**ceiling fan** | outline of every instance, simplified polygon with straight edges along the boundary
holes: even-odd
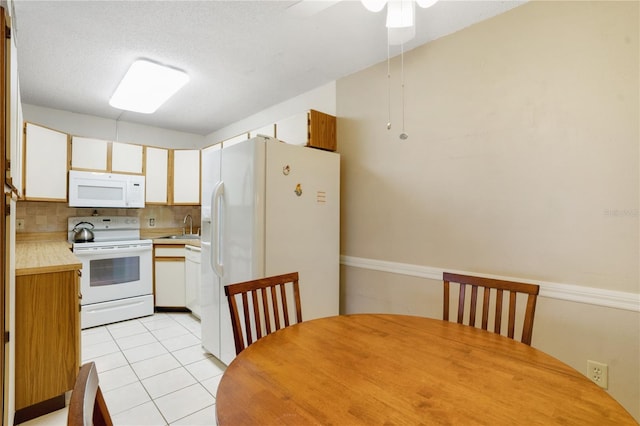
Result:
[[[394,45],[399,45],[405,43],[415,37],[415,4],[422,8],[427,8],[432,6],[439,0],[360,0],[364,7],[371,12],[379,12],[387,5],[387,12],[386,27],[388,28],[389,44]],[[287,12],[301,17],[312,16],[340,2],[342,0],[299,0],[286,8]]]
[[[399,137],[403,141],[409,137],[405,130],[404,70],[404,44],[415,37],[415,4],[424,9],[432,6],[439,0],[360,0],[364,7],[371,12],[379,12],[387,5],[386,25],[387,29],[387,70],[388,92],[388,121],[386,125],[387,130],[391,130],[391,100],[390,45],[401,45],[401,87],[402,109],[402,125]],[[314,15],[338,3],[341,0],[300,0],[287,8],[287,11],[301,17]]]

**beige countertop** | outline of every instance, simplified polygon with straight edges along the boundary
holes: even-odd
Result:
[[[43,242],[16,242],[16,276],[58,272],[82,269],[82,262],[71,252],[69,243],[65,241],[47,241]]]

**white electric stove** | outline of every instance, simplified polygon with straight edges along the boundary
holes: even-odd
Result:
[[[152,240],[140,240],[140,223],[138,217],[116,216],[68,217],[68,236],[73,248],[73,252],[82,262],[82,275],[80,280],[81,298],[81,328],[83,329],[154,314],[152,274]],[[81,222],[89,223],[80,225],[91,229],[94,235],[94,240],[90,242],[74,242],[74,228]]]

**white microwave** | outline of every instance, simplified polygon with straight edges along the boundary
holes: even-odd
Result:
[[[132,208],[143,208],[145,205],[145,177],[138,175],[130,175],[110,173],[103,173],[71,170],[69,173],[69,207],[95,207]]]

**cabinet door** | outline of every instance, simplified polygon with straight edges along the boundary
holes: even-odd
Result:
[[[23,189],[23,176],[22,172],[23,160],[23,146],[22,139],[23,119],[18,77],[18,65],[17,58],[16,37],[12,37],[9,43],[10,47],[9,58],[10,62],[9,75],[9,99],[8,99],[10,123],[9,127],[9,139],[7,142],[9,148],[10,168],[6,177],[8,181],[16,190],[21,197],[24,194]]]
[[[173,204],[178,204],[195,205],[200,204],[200,150],[174,150],[173,153]]]
[[[64,133],[27,123],[25,131],[25,181],[24,186],[26,200],[58,201],[67,201],[67,179],[69,148],[68,135]]]
[[[308,141],[308,113],[306,111],[285,119],[276,122],[276,138],[289,144],[298,145],[306,145]]]
[[[16,410],[56,397],[73,388],[80,364],[80,334],[78,288],[78,271],[66,271],[62,272],[17,276],[16,280],[15,395],[15,406]]]
[[[249,132],[249,138],[252,138],[257,136],[260,135],[272,137],[275,137],[275,124],[271,124],[257,129],[255,129]]]
[[[180,259],[176,258],[156,258],[155,263],[155,306],[164,307],[186,307],[185,282],[185,262],[184,258]]]
[[[200,286],[201,280],[200,276],[201,254],[199,250],[197,249],[190,248],[190,246],[186,246],[185,277],[185,295],[186,307],[191,310],[192,314],[200,318]]]
[[[108,156],[109,142],[104,140],[81,137],[74,136],[72,139],[72,154],[71,169],[93,170],[105,172],[108,171]]]
[[[138,174],[142,174],[143,170],[143,146],[139,145],[122,143],[116,142],[112,142],[112,162],[111,171],[117,173],[121,172]]]
[[[308,132],[309,138],[307,146],[323,149],[324,150],[335,151],[337,147],[337,142],[336,131],[337,125],[336,118],[337,117],[313,110],[309,110],[309,127]]]
[[[225,140],[221,142],[221,146],[228,147],[245,141],[249,139],[249,133],[243,133],[241,134],[236,136]]]
[[[146,147],[145,161],[146,161],[145,169],[146,179],[146,203],[167,204],[168,200],[168,150],[160,148]]]
[[[185,244],[161,244],[154,246],[154,278],[155,306],[162,307],[178,307],[182,308],[186,307],[185,280]]]

